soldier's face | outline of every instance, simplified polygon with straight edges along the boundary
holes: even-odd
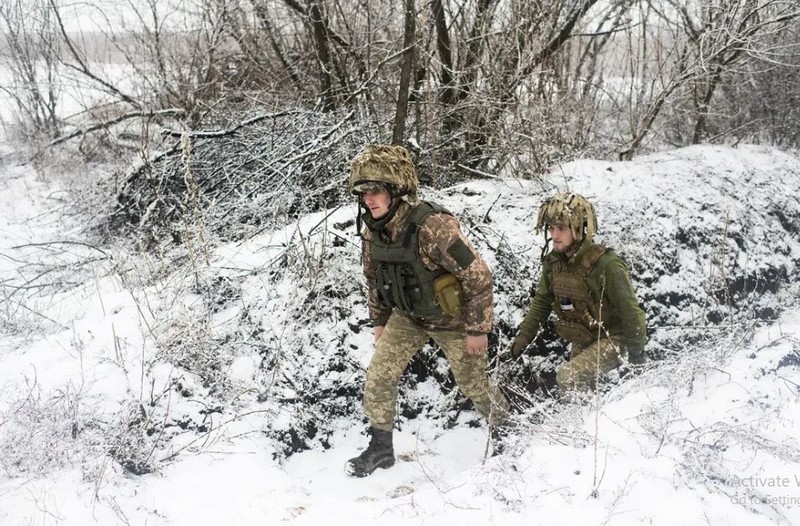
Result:
[[[562,223],[557,223],[547,226],[553,245],[553,250],[557,252],[568,252],[574,243],[575,239],[569,226]]]
[[[391,196],[387,191],[383,190],[382,191],[372,192],[365,192],[363,195],[363,200],[366,207],[368,208],[373,219],[379,219],[388,214],[391,201]]]

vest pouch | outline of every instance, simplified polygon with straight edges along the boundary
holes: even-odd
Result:
[[[555,330],[560,337],[573,343],[580,345],[586,345],[590,343],[596,338],[596,334],[594,334],[587,328],[583,324],[569,321],[560,320],[555,323]]]
[[[462,289],[461,284],[455,276],[451,273],[447,273],[434,280],[433,284],[436,301],[444,313],[448,316],[456,318],[461,317],[462,297]]]

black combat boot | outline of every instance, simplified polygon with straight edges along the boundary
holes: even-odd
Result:
[[[346,465],[346,471],[349,475],[357,477],[364,477],[370,475],[378,468],[388,468],[394,465],[395,461],[393,449],[392,435],[392,431],[384,431],[373,427],[371,430],[371,439],[367,448],[358,456],[349,460]]]

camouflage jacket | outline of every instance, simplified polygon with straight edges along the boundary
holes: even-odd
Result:
[[[443,213],[435,213],[428,216],[419,231],[419,254],[422,264],[430,270],[442,269],[453,274],[461,284],[463,301],[460,319],[443,315],[412,319],[427,328],[436,329],[464,330],[471,335],[490,333],[493,321],[493,281],[491,272],[480,255],[461,231],[458,221],[453,216]],[[372,236],[381,235],[387,241],[396,240],[408,227],[412,206],[402,201],[394,215],[379,232],[366,228],[363,233],[364,244],[362,253],[364,273],[368,287],[368,300],[369,314],[375,326],[385,325],[392,311],[381,303],[377,288],[377,275],[369,244]],[[363,217],[368,226],[373,223],[367,212]]]
[[[639,305],[629,275],[628,269],[621,257],[611,250],[606,250],[593,265],[586,276],[585,280],[594,303],[601,306],[604,335],[615,339],[623,346],[638,349],[643,348],[647,340],[645,313]],[[532,337],[536,335],[554,309],[559,310],[555,305],[556,299],[553,286],[553,267],[560,264],[566,272],[577,273],[583,257],[596,246],[591,243],[584,243],[576,253],[570,257],[554,251],[549,252],[542,260],[541,274],[526,315],[519,329],[519,333]]]

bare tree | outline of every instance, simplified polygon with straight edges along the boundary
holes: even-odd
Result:
[[[642,38],[638,45],[642,46],[642,55],[637,63],[654,60],[656,76],[650,77],[651,86],[657,86],[643,106],[642,117],[631,125],[631,139],[619,157],[629,159],[639,149],[668,102],[672,102],[678,108],[684,108],[683,100],[690,102],[693,125],[689,141],[694,144],[707,139],[709,118],[714,95],[724,76],[747,63],[773,59],[775,54],[780,52],[769,44],[773,35],[784,33],[797,25],[800,20],[800,7],[797,3],[783,0],[704,0],[700,2],[681,0],[667,0],[660,2],[649,0],[646,5],[646,12],[654,14],[661,23],[656,27],[668,28],[666,33],[658,34],[655,39]],[[651,51],[645,48],[652,39],[657,47]],[[653,20],[647,19],[642,24],[652,24]]]
[[[438,81],[437,100],[440,104],[440,141],[451,145],[463,168],[485,170],[492,164],[499,170],[495,148],[509,117],[523,115],[516,110],[520,104],[538,105],[545,92],[550,91],[550,80],[557,78],[552,73],[563,64],[569,64],[577,49],[567,45],[577,37],[591,21],[600,18],[604,29],[620,17],[626,2],[614,3],[602,12],[589,16],[597,0],[561,0],[542,2],[479,0],[462,5],[440,0],[431,2],[431,16],[433,20],[435,50],[428,50],[438,58],[429,62],[439,64],[433,80]],[[564,70],[561,75],[567,85],[573,72]],[[592,96],[584,83],[584,97]],[[611,12],[614,16],[602,16],[605,11]],[[585,56],[581,67],[585,66],[589,58]],[[601,45],[597,45],[595,51],[597,57]]]
[[[628,159],[651,141],[674,144],[695,143],[726,136],[727,122],[740,118],[729,98],[742,95],[728,84],[735,76],[785,61],[788,49],[780,47],[799,19],[797,2],[786,0],[541,0],[433,0],[424,6],[411,0],[185,0],[177,11],[163,0],[146,0],[133,8],[134,17],[122,30],[108,19],[105,37],[122,57],[135,82],[122,84],[109,79],[88,56],[80,39],[63,28],[58,0],[33,0],[47,13],[35,19],[49,23],[50,41],[61,45],[42,48],[45,37],[32,38],[15,23],[22,0],[12,0],[1,7],[6,57],[17,56],[14,89],[19,111],[28,113],[33,127],[55,126],[58,82],[48,68],[66,68],[115,101],[108,123],[136,115],[154,119],[182,116],[181,127],[232,126],[248,118],[243,112],[291,108],[351,112],[381,141],[405,142],[407,125],[414,127],[420,152],[433,169],[459,170],[463,176],[484,176],[507,169],[527,178],[546,171],[552,163],[575,157],[614,151]],[[103,130],[99,123],[81,123],[84,130]],[[35,54],[58,57],[63,61],[32,58]],[[26,62],[39,61],[39,67],[21,67]]]
[[[260,29],[265,33],[273,53],[295,89],[303,89],[303,84],[300,71],[299,73],[296,63],[290,59],[285,44],[275,23],[272,15],[267,3],[261,0],[250,0],[252,6],[254,10]],[[259,58],[252,56],[249,61],[259,63]],[[260,54],[260,49],[252,50]]]
[[[408,111],[409,88],[413,71],[412,72],[416,49],[416,10],[414,0],[405,0],[405,25],[403,43],[403,62],[399,85],[392,140],[392,144],[402,144],[405,132],[405,122]]]
[[[59,58],[61,43],[55,19],[46,0],[9,0],[0,5],[0,59],[0,66],[7,69],[10,83],[0,84],[0,88],[15,104],[21,130],[24,136],[31,137],[41,134],[53,138],[59,133],[59,98],[61,92]]]
[[[737,141],[744,140],[767,143],[783,147],[800,148],[800,129],[797,125],[800,120],[800,92],[797,88],[800,84],[800,24],[785,33],[773,35],[767,47],[773,50],[771,56],[757,62],[748,62],[734,71],[727,73],[720,84],[719,95],[715,104],[717,114],[724,116],[724,121],[716,124],[718,136],[724,134]]]
[[[787,2],[783,0],[707,0],[691,6],[684,3],[673,2],[681,15],[684,29],[696,52],[698,64],[697,71],[691,80],[691,95],[694,107],[695,122],[691,143],[696,144],[708,138],[707,128],[712,99],[724,75],[744,62],[752,60],[759,61],[774,54],[776,50],[770,46],[769,36],[782,33],[800,20],[800,6],[795,2]]]

